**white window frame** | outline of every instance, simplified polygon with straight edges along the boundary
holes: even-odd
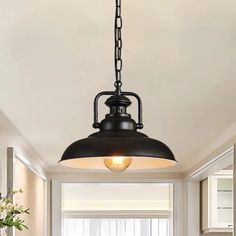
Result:
[[[61,184],[66,183],[168,183],[173,184],[173,227],[171,227],[171,235],[176,236],[183,236],[183,184],[181,179],[163,179],[153,180],[155,179],[145,180],[141,179],[129,180],[124,181],[123,179],[121,180],[116,179],[114,182],[114,180],[106,181],[108,180],[98,181],[92,181],[88,179],[86,180],[78,178],[72,178],[68,180],[58,179],[53,179],[51,182],[51,213],[52,217],[51,222],[51,228],[52,236],[61,236],[61,226],[60,228],[62,218],[61,213]],[[146,217],[154,217],[150,212],[146,214]]]
[[[167,219],[172,217],[172,215],[169,210],[154,211],[146,210],[148,211],[142,210],[139,211],[135,210],[136,211],[129,210],[125,211],[109,210],[101,210],[97,211],[72,211],[66,211],[63,215],[69,218],[163,218]]]

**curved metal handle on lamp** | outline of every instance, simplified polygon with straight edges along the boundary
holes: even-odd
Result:
[[[115,95],[117,94],[113,91],[103,91],[96,95],[93,106],[94,110],[94,119],[93,128],[99,128],[100,126],[100,124],[98,120],[98,102],[100,97],[103,96],[110,96]],[[142,103],[141,99],[136,93],[130,92],[121,92],[120,96],[121,95],[135,97],[138,103],[138,123],[136,123],[136,127],[137,129],[141,129],[143,128],[142,111]]]
[[[136,123],[136,128],[138,129],[142,129],[143,127],[142,112],[142,102],[140,97],[136,93],[130,92],[121,92],[122,95],[127,96],[135,97],[138,103],[138,123]]]

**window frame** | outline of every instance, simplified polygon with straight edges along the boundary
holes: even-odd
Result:
[[[52,236],[61,236],[61,227],[57,227],[62,224],[61,219],[62,219],[61,210],[61,185],[64,183],[168,183],[173,184],[173,207],[172,224],[170,228],[170,236],[183,236],[183,183],[182,179],[142,179],[140,178],[123,180],[125,179],[116,179],[114,180],[110,179],[106,179],[98,181],[93,180],[88,178],[89,179],[82,179],[78,177],[73,178],[67,178],[66,180],[62,178],[56,178],[52,179],[51,184],[51,228]],[[155,216],[152,214],[150,214],[150,211],[143,215],[149,218]],[[138,216],[140,217],[140,213]]]
[[[146,210],[148,211],[140,210],[141,211],[134,210],[136,211],[129,210],[123,211],[111,210],[107,210],[103,211],[99,210],[97,211],[65,211],[62,216],[64,215],[65,217],[72,218],[167,218],[165,219],[172,217],[171,212],[166,210],[156,211]]]

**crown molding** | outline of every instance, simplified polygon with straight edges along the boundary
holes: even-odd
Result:
[[[0,132],[1,130],[3,134],[4,130],[14,141],[18,146],[20,148],[13,147],[17,150],[17,154],[20,156],[21,155],[31,163],[37,166],[40,166],[43,170],[45,172],[47,168],[47,164],[45,163],[43,159],[37,151],[30,143],[21,133],[10,120],[0,109]],[[19,148],[21,149],[22,153],[18,151]]]
[[[230,151],[236,142],[236,122],[234,122],[234,123],[220,134],[206,146],[195,156],[194,156],[192,160],[199,160],[197,163],[197,161],[189,163],[188,164],[185,169],[187,170],[186,175],[186,176],[190,176],[199,169],[203,167],[209,163],[214,162],[214,159],[226,152]]]

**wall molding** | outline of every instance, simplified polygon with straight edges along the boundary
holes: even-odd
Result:
[[[37,151],[27,140],[20,132],[5,114],[0,110],[0,128],[1,130],[6,132],[8,135],[12,137],[12,138],[18,145],[22,151],[22,153],[23,159],[27,159],[29,163],[34,163],[39,166],[45,171],[48,167],[41,156],[40,155]],[[16,153],[20,156],[20,152]]]
[[[61,172],[59,173],[48,173],[48,178],[53,180],[65,182],[79,182],[77,181],[84,182],[106,182],[104,183],[111,182],[153,182],[151,181],[156,182],[157,180],[174,179],[178,180],[182,180],[185,174],[181,172],[179,173],[158,172],[154,173],[113,173],[109,172],[105,173],[98,172],[98,173],[93,172],[88,173],[84,172],[79,172],[75,173],[75,172],[70,173],[66,172]]]
[[[188,175],[205,164],[209,162],[217,156],[233,146],[236,141],[236,122],[233,123],[233,124],[226,129],[221,133],[207,145],[194,156],[190,158],[194,161],[191,163],[187,163],[185,167],[186,173],[186,175]]]

